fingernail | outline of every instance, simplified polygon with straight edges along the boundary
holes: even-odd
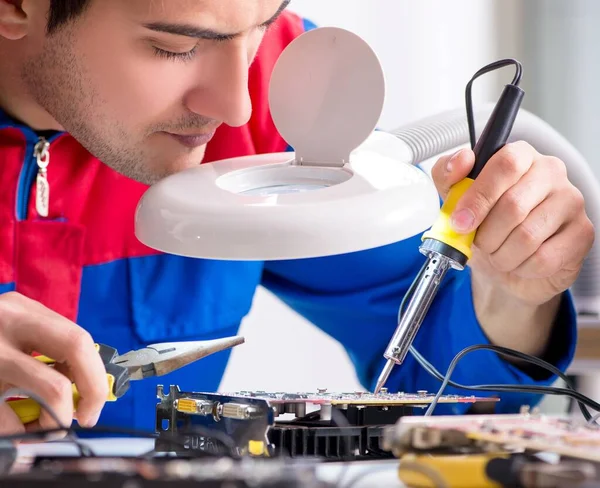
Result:
[[[446,164],[446,172],[450,173],[451,172],[452,172],[453,167],[453,163],[463,151],[465,149],[461,149],[454,153],[449,159]]]
[[[455,230],[461,232],[470,231],[474,223],[475,217],[473,212],[470,209],[466,208],[460,210],[452,215],[451,219],[451,223]]]
[[[99,411],[89,416],[86,423],[85,422],[85,427],[91,428],[95,426],[97,423],[100,417],[101,413],[101,411]]]
[[[61,440],[65,438],[66,434],[65,432],[54,432],[45,435],[44,440],[47,442],[57,441]]]

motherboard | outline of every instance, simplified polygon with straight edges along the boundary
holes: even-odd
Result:
[[[156,407],[156,430],[159,435],[155,448],[161,452],[216,451],[233,448],[237,454],[259,456],[312,457],[331,460],[347,460],[391,458],[393,454],[382,447],[383,429],[394,424],[402,417],[414,415],[428,406],[436,395],[427,391],[391,393],[384,389],[378,394],[358,391],[349,393],[328,392],[325,388],[313,392],[285,392],[243,391],[228,393],[183,392],[173,384],[166,393],[160,385],[157,392],[159,402]],[[448,395],[440,398],[440,403],[494,403],[498,399],[469,396]]]

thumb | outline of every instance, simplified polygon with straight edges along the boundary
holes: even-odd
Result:
[[[431,171],[433,180],[438,192],[443,200],[445,200],[451,187],[465,178],[470,173],[475,161],[474,151],[464,148],[451,155],[443,156],[436,162]]]

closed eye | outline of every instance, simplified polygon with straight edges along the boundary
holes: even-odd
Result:
[[[157,57],[166,59],[183,61],[187,61],[191,60],[194,56],[197,49],[197,45],[190,50],[185,52],[174,52],[166,50],[153,46],[154,52]]]

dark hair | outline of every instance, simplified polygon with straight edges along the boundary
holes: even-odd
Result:
[[[50,0],[50,6],[47,27],[47,32],[50,34],[65,24],[81,15],[90,2],[90,0]]]

